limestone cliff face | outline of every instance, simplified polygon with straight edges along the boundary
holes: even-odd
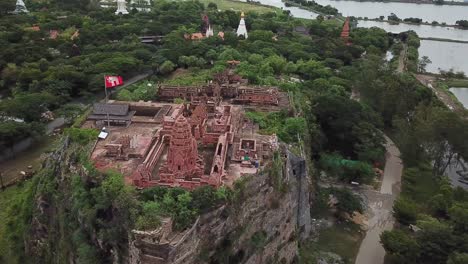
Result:
[[[292,263],[296,259],[298,248],[298,241],[309,236],[311,225],[309,195],[309,184],[305,161],[288,152],[282,173],[282,179],[287,188],[282,191],[275,190],[270,183],[271,179],[266,172],[250,176],[246,179],[242,194],[237,203],[225,206],[211,212],[202,214],[191,228],[182,232],[176,232],[171,229],[172,224],[170,220],[164,221],[162,227],[151,232],[132,231],[130,235],[129,252],[129,263],[178,263],[268,263]]]

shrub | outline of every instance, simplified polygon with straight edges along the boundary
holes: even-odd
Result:
[[[73,128],[68,128],[64,131],[66,135],[70,136],[70,138],[72,141],[77,143],[81,145],[85,145],[92,141],[97,139],[99,132],[98,130],[92,129],[77,128],[71,127]]]
[[[401,197],[396,200],[393,207],[394,213],[395,218],[401,223],[406,224],[413,224],[416,222],[418,209],[417,205],[413,202],[409,200],[402,197]]]

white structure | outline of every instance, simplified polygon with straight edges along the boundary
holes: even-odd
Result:
[[[17,0],[16,5],[16,7],[14,11],[12,12],[15,14],[24,13],[28,13],[29,11],[27,9],[23,0]]]
[[[131,0],[131,7],[136,9],[139,11],[143,12],[147,12],[151,11],[151,4],[150,0]]]
[[[214,32],[210,24],[207,30],[205,35],[207,38],[210,37],[214,36]]]
[[[126,3],[127,5],[126,0],[117,0],[117,9],[115,13],[116,15],[121,14],[126,15],[124,14],[129,14],[128,10],[127,12]]]
[[[244,17],[245,17],[244,12],[241,13],[241,18],[237,31],[237,35],[238,37],[242,35],[246,40],[248,37],[247,29],[246,29]]]

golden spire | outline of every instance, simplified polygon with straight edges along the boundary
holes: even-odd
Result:
[[[244,18],[245,16],[244,12],[242,10],[241,14],[241,18]]]

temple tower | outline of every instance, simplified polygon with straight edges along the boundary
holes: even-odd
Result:
[[[248,37],[248,35],[245,23],[244,16],[245,18],[244,12],[241,13],[241,18],[237,31],[237,35],[238,37],[242,35],[246,40]]]
[[[201,171],[197,162],[199,158],[196,139],[193,137],[190,125],[186,118],[180,115],[175,122],[172,129],[166,164],[165,168],[177,178],[182,178],[194,176],[201,177]]]
[[[15,14],[24,13],[28,13],[29,11],[27,9],[23,0],[17,0],[16,5],[16,7],[14,11],[12,12]]]
[[[121,14],[126,15],[124,14],[129,14],[128,10],[127,12],[126,3],[127,5],[126,0],[117,0],[117,9],[115,13],[116,15]]]
[[[344,23],[343,28],[341,34],[341,38],[345,41],[346,45],[351,45],[351,43],[349,39],[350,33],[350,22],[349,17],[347,17]]]

